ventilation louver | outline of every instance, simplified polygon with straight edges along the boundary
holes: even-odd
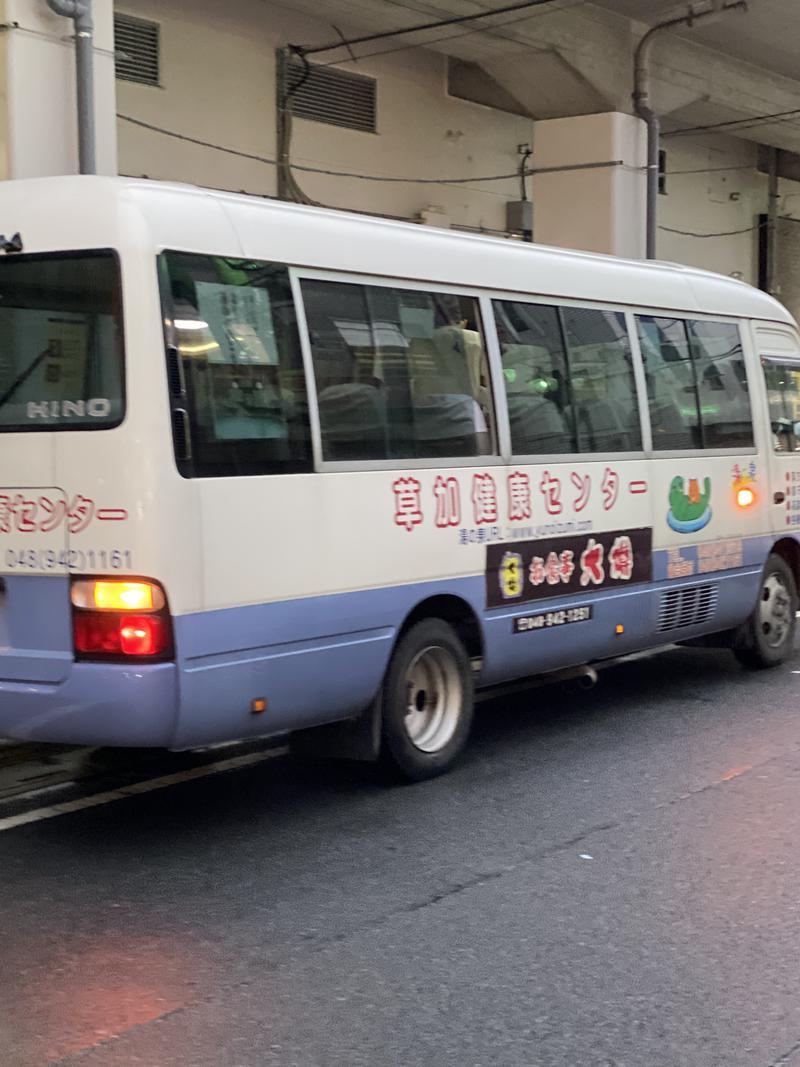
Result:
[[[154,86],[160,86],[160,58],[159,25],[154,22],[122,14],[114,14],[114,25],[115,72],[118,79]]]
[[[309,65],[307,71],[303,62],[296,58],[291,58],[283,67],[286,84],[284,89],[290,93],[292,115],[296,117],[307,119],[365,132],[376,132],[376,82],[373,78],[321,65]],[[293,86],[300,86],[292,93]]]
[[[663,632],[682,629],[706,623],[712,619],[716,611],[718,591],[716,586],[706,585],[705,586],[687,587],[667,591],[661,595],[659,612],[658,631]]]

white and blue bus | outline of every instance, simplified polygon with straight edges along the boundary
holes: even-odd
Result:
[[[748,668],[778,664],[792,654],[800,563],[799,338],[793,318],[775,300],[741,283],[688,268],[600,257],[148,181],[78,177],[5,182],[0,191],[0,512],[0,735],[92,745],[190,747],[282,732],[392,764],[408,777],[423,778],[448,768],[467,742],[476,690],[594,664],[681,640],[727,645]]]

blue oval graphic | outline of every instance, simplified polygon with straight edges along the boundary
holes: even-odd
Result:
[[[705,527],[710,521],[712,517],[712,510],[710,506],[695,520],[680,521],[669,510],[666,517],[668,525],[675,531],[683,534],[696,532]]]

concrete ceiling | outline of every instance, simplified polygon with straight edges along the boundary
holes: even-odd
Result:
[[[630,111],[632,55],[637,41],[646,28],[670,16],[685,13],[691,4],[672,0],[554,0],[537,8],[497,16],[489,22],[475,22],[357,46],[354,50],[359,57],[370,57],[408,44],[444,53],[480,67],[535,118],[617,109]],[[800,108],[800,0],[749,0],[748,12],[731,11],[723,17],[673,31],[657,44],[653,52],[655,103],[667,121],[679,126],[731,121]],[[382,31],[504,6],[511,0],[325,0],[323,18],[349,36]],[[737,131],[737,136],[800,152],[800,118],[790,118]],[[320,0],[285,0],[293,10],[321,18]],[[350,60],[346,52],[326,53],[326,61]],[[712,0],[691,0],[696,11],[708,7]]]
[[[788,78],[800,79],[800,4],[795,0],[749,0],[747,13],[732,12],[719,20],[676,31],[676,35]],[[592,0],[597,6],[647,24],[652,24],[670,15],[685,12],[689,5],[668,0]]]

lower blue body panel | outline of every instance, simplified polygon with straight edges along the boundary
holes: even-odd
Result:
[[[74,663],[66,681],[56,685],[0,683],[0,735],[23,740],[133,747],[168,747],[172,744],[178,711],[177,667],[173,664],[156,664],[137,667],[112,664]]]
[[[663,579],[654,556],[655,582],[487,610],[483,575],[178,616],[175,620],[176,664],[131,665],[71,663],[62,681],[52,684],[0,680],[0,736],[68,743],[181,748],[302,728],[353,716],[366,707],[379,689],[398,631],[411,611],[427,598],[447,594],[467,602],[482,626],[484,643],[481,685],[490,685],[734,627],[749,614],[757,600],[762,559],[751,558],[742,569],[678,580]],[[658,633],[661,593],[695,585],[715,585],[718,597],[713,620],[675,632]],[[578,606],[591,606],[592,617],[579,622],[515,633],[514,619]],[[253,700],[267,701],[263,714],[251,714]]]

